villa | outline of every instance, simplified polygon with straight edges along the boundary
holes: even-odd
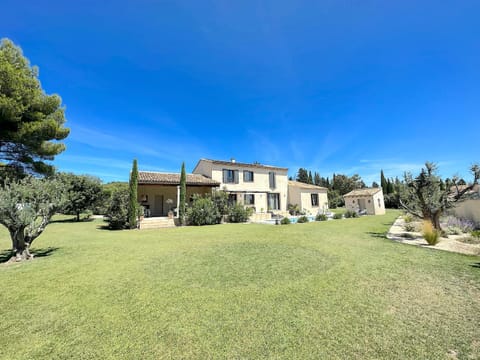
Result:
[[[292,204],[298,205],[303,212],[314,215],[327,211],[328,207],[327,189],[322,187],[288,180],[288,168],[254,163],[245,163],[237,162],[233,159],[228,161],[205,159],[200,159],[191,174],[187,174],[186,181],[186,195],[187,203],[191,201],[193,194],[208,195],[217,190],[222,190],[227,192],[231,204],[239,204],[254,209],[250,221],[256,221],[270,220],[273,215],[288,216],[287,205]],[[140,228],[147,228],[175,226],[175,220],[179,206],[180,182],[180,174],[143,171],[139,171],[138,184],[138,200],[145,209],[145,219],[140,223]]]

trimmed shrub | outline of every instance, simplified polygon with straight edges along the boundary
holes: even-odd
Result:
[[[297,219],[297,223],[308,223],[309,221],[309,219],[305,216],[301,216]]]
[[[333,219],[341,219],[343,218],[343,214],[339,213],[335,213],[333,216]]]
[[[435,229],[430,221],[425,221],[424,220],[423,225],[422,235],[429,245],[435,245],[438,243],[440,236],[440,232]]]
[[[193,200],[192,205],[188,208],[186,213],[189,225],[201,226],[204,225],[211,225],[219,223],[221,216],[215,204],[210,197],[206,197],[204,198],[199,196],[195,196]]]
[[[318,214],[315,219],[317,221],[324,221],[328,220],[328,219],[327,215],[323,214]]]
[[[344,217],[347,218],[357,218],[359,216],[357,212],[351,210],[347,210],[344,214]]]
[[[475,230],[471,232],[471,234],[472,236],[477,238],[480,239],[480,230]]]
[[[109,204],[106,210],[105,219],[108,223],[108,227],[113,230],[125,229],[128,221],[129,189],[122,189],[116,191],[113,193]]]
[[[286,225],[291,224],[291,222],[289,218],[285,217],[283,218],[282,218],[280,223],[282,224],[280,225]]]
[[[236,205],[231,206],[229,210],[228,217],[228,221],[232,223],[236,223],[247,222],[253,211],[253,209],[248,207],[246,208],[239,204],[234,204]]]
[[[406,213],[403,217],[405,223],[409,223],[413,222],[414,219],[412,215],[407,213],[407,215]]]

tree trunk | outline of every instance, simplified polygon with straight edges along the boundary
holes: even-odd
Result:
[[[10,234],[12,242],[12,252],[13,252],[11,260],[16,261],[21,261],[33,259],[33,255],[29,251],[30,243],[25,241],[25,227],[21,227],[15,230],[10,230]]]
[[[76,215],[76,221],[79,222],[80,220],[80,212],[77,212]]]
[[[439,210],[432,214],[432,223],[435,229],[444,235],[444,232],[441,226],[440,222],[440,218],[442,214],[443,213]]]

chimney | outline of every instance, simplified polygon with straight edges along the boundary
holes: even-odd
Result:
[[[235,163],[236,162],[235,158],[231,158],[231,163]]]

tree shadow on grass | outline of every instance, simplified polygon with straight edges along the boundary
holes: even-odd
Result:
[[[367,232],[367,234],[373,237],[385,239],[387,239],[387,232]]]
[[[74,218],[60,219],[50,221],[50,223],[76,223],[91,222],[95,220],[94,218],[82,219],[79,221],[76,220],[76,217],[72,217]]]
[[[34,258],[38,258],[50,256],[51,254],[60,249],[61,248],[55,247],[46,247],[48,248],[43,248],[30,250],[30,253],[34,255]],[[5,250],[0,252],[0,264],[8,262],[11,259],[12,255],[12,250],[8,249],[10,250]]]
[[[479,268],[480,270],[480,262],[472,264],[470,266],[475,268]]]

